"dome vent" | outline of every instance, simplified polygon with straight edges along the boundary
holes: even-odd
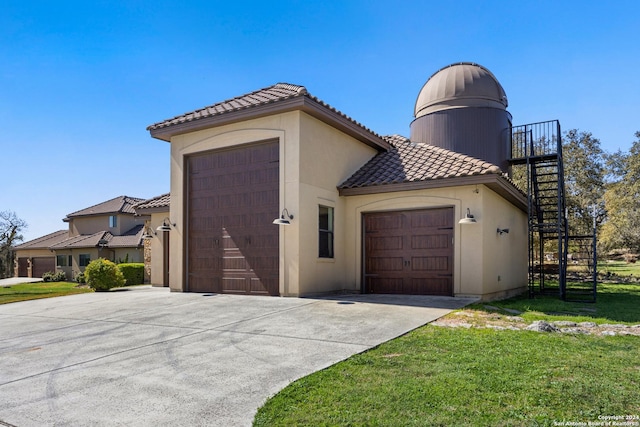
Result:
[[[487,107],[505,110],[508,105],[506,94],[500,83],[490,71],[478,64],[467,62],[461,62],[444,67],[431,76],[420,91],[415,106],[415,118],[438,111],[457,108],[472,107]]]

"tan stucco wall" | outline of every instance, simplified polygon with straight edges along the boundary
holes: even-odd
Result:
[[[369,212],[452,206],[455,212],[454,235],[454,296],[475,296],[490,299],[504,293],[514,293],[525,289],[527,277],[527,247],[526,214],[483,185],[457,187],[355,196],[347,197],[345,239],[346,244],[345,251],[348,262],[347,271],[346,289],[357,291],[361,290],[362,274],[362,214]],[[465,216],[468,207],[477,220],[477,224],[459,224],[458,220]],[[502,228],[510,228],[510,233],[497,236],[496,230],[498,226]]]
[[[287,244],[293,239],[296,247],[301,249],[297,251],[298,259],[291,262],[288,287],[282,295],[305,295],[343,290],[347,280],[348,256],[345,249],[348,238],[342,231],[350,227],[345,222],[345,209],[346,199],[339,196],[337,186],[347,179],[376,154],[376,150],[356,140],[312,117],[301,114],[301,132],[299,153],[300,171],[298,194],[287,193],[287,204],[293,206],[298,214],[297,220],[293,221],[291,226],[282,227],[289,237]],[[318,210],[320,205],[334,207],[334,258],[318,258],[319,239],[318,224]]]
[[[90,255],[90,260],[94,260],[100,257],[110,259],[111,253],[105,249],[98,252],[98,248],[80,248],[78,249],[57,250],[54,255],[72,256],[72,265],[67,267],[57,268],[57,270],[65,272],[68,280],[73,280],[79,272],[83,272],[85,270],[85,266],[81,267],[79,265],[79,254],[86,254]]]
[[[483,232],[482,250],[483,258],[483,291],[485,300],[503,298],[524,291],[527,285],[528,257],[527,249],[528,245],[527,219],[525,213],[517,209],[497,194],[489,189],[485,189],[481,210],[484,214],[485,219],[481,224]],[[509,229],[509,233],[498,234],[498,229]]]
[[[144,261],[143,254],[143,248],[141,247],[139,248],[116,248],[111,250],[114,251],[110,254],[113,258],[109,259],[117,263],[126,261],[129,263],[141,263]],[[128,254],[128,259],[126,258]]]
[[[137,225],[145,223],[140,217],[136,217],[132,215],[117,215],[117,227],[109,227],[109,219],[110,215],[97,215],[95,216],[74,218],[69,221],[70,234],[73,236],[84,234],[92,234],[101,231],[108,231],[115,235],[121,235]]]
[[[47,249],[28,249],[26,250],[16,250],[15,254],[16,259],[19,258],[27,258],[44,257],[48,257],[55,256],[55,253]]]

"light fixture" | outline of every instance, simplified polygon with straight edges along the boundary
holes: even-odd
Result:
[[[163,224],[157,227],[156,230],[158,232],[166,232],[170,231],[173,226],[174,228],[176,224],[175,223],[171,223],[169,218],[167,217],[163,220]]]
[[[144,232],[141,237],[143,239],[149,239],[153,238],[156,233],[151,230],[148,226],[145,226]]]
[[[459,224],[470,224],[475,223],[477,222],[474,216],[470,213],[470,209],[468,207],[467,210],[466,217],[459,220]]]
[[[500,236],[501,235],[505,233],[509,234],[509,229],[507,228],[503,229],[497,228],[497,232]]]
[[[278,225],[290,225],[290,220],[294,219],[293,215],[290,215],[287,209],[288,208],[284,208],[279,218],[274,219],[272,223]],[[285,217],[285,213],[286,211],[286,215]]]

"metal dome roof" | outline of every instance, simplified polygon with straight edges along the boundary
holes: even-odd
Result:
[[[504,109],[508,106],[506,93],[496,78],[489,70],[478,64],[467,62],[461,62],[444,67],[431,76],[420,91],[415,106],[415,117],[417,118],[433,112],[454,108],[471,107],[488,107]]]

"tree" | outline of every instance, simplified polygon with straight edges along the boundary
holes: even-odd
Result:
[[[0,211],[0,278],[13,277],[14,255],[12,248],[16,243],[23,241],[22,231],[27,228],[27,223],[21,219],[13,211]]]
[[[596,225],[598,228],[606,218],[604,199],[605,168],[606,156],[600,145],[600,141],[588,132],[579,132],[576,128],[565,132],[563,144],[563,153],[566,196],[566,203],[570,231],[571,235],[590,235],[593,231],[593,218],[595,213]]]
[[[611,173],[612,182],[608,186],[604,196],[605,207],[608,213],[608,220],[603,226],[600,240],[607,249],[629,249],[637,253],[640,249],[640,130],[635,133],[636,140],[627,154],[619,151],[609,156],[607,164]]]

